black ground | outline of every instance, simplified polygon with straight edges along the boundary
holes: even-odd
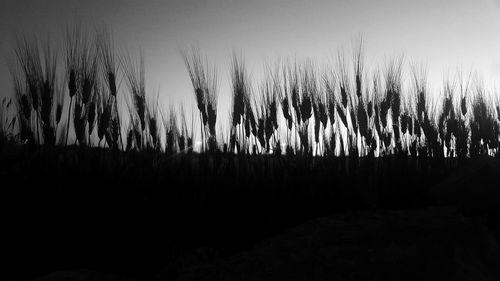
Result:
[[[197,154],[166,156],[154,152],[122,153],[92,148],[43,148],[39,150],[14,145],[4,147],[0,157],[2,231],[2,254],[6,262],[2,280],[29,280],[57,271],[87,269],[96,272],[119,274],[137,280],[150,280],[158,276],[166,276],[165,280],[195,276],[198,272],[189,270],[186,264],[196,264],[215,259],[231,263],[237,253],[259,251],[261,243],[313,218],[362,212],[361,220],[348,222],[362,225],[355,239],[372,226],[362,218],[378,215],[383,210],[398,210],[397,215],[423,221],[436,217],[438,222],[449,217],[452,228],[443,227],[442,239],[466,229],[478,229],[479,233],[456,240],[450,239],[450,245],[468,245],[474,247],[483,242],[463,242],[471,237],[496,236],[500,225],[497,220],[500,203],[500,193],[495,188],[500,169],[498,160],[487,157],[466,160],[414,158],[395,156],[377,159],[287,157],[267,156],[201,155]],[[434,242],[410,235],[404,235],[399,231],[388,231],[385,242],[399,239],[417,245]],[[368,256],[362,254],[363,248],[359,248],[359,261],[351,251],[353,268],[362,271]],[[208,257],[190,262],[180,262],[187,254]],[[445,212],[429,206],[452,206],[454,211]],[[310,236],[322,229],[315,226],[302,232]],[[394,268],[395,272],[417,269],[410,266]],[[498,253],[493,250],[483,259],[496,261],[493,257]],[[424,209],[422,217],[413,209]],[[437,263],[449,258],[445,253]],[[338,234],[348,231],[340,226]],[[234,280],[230,274],[221,279]],[[281,280],[280,275],[268,279]],[[471,227],[471,223],[485,228]],[[371,245],[379,245],[376,238]],[[384,225],[391,225],[390,219]]]

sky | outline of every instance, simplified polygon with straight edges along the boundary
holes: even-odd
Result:
[[[65,27],[78,19],[89,29],[105,26],[112,31],[118,51],[138,55],[141,50],[145,58],[147,87],[149,91],[160,93],[160,102],[164,108],[182,103],[189,108],[194,104],[194,96],[191,84],[179,50],[191,45],[198,46],[203,54],[211,61],[216,63],[220,70],[219,115],[226,119],[229,114],[231,99],[229,76],[229,61],[233,50],[241,51],[252,76],[254,85],[258,85],[266,61],[272,62],[281,57],[312,58],[320,65],[331,64],[339,49],[351,50],[353,39],[361,33],[365,41],[367,70],[381,68],[388,58],[404,54],[405,62],[405,78],[409,79],[409,63],[422,63],[427,65],[430,85],[439,89],[444,78],[459,67],[477,70],[486,82],[493,85],[500,76],[500,2],[496,0],[458,0],[454,1],[424,0],[417,1],[401,0],[340,0],[336,1],[262,0],[251,1],[221,0],[178,0],[170,1],[110,0],[106,1],[98,0],[79,1],[73,0],[0,0],[0,96],[12,95],[11,79],[7,66],[7,60],[12,59],[13,39],[16,34],[49,36],[60,48]],[[125,90],[124,82],[120,87]]]

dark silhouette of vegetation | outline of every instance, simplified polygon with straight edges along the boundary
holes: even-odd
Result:
[[[234,52],[229,69],[232,102],[228,129],[224,132],[218,108],[219,71],[195,48],[181,52],[193,88],[195,108],[190,113],[183,106],[162,108],[158,96],[147,87],[144,57],[117,53],[109,31],[98,32],[94,37],[76,25],[67,28],[62,57],[50,42],[31,38],[19,39],[15,48],[15,59],[9,66],[14,84],[12,99],[2,99],[0,110],[0,171],[7,175],[4,189],[13,219],[6,224],[13,246],[6,252],[18,254],[11,258],[12,272],[20,260],[39,268],[86,264],[90,267],[113,266],[141,277],[175,259],[183,249],[210,246],[221,250],[223,256],[245,249],[293,225],[315,217],[348,210],[397,209],[417,208],[437,204],[431,193],[432,187],[456,171],[459,166],[499,155],[500,104],[477,78],[459,71],[456,76],[445,81],[440,93],[429,93],[425,66],[412,65],[406,80],[403,56],[392,59],[380,70],[369,72],[365,65],[365,47],[362,38],[354,42],[351,64],[345,51],[338,52],[335,64],[321,70],[313,60],[285,60],[266,69],[264,78],[259,84],[252,80],[242,55]],[[38,233],[38,240],[23,239],[22,233]],[[91,259],[86,258],[101,249],[110,251]],[[55,257],[39,261],[49,250],[56,253]],[[26,261],[23,251],[36,255],[34,259]],[[76,254],[70,254],[67,245],[77,247]],[[162,259],[154,260],[150,254],[164,254]],[[194,152],[196,144],[202,144],[198,154]]]
[[[320,73],[313,61],[296,62],[285,61],[267,72],[263,82],[255,91],[241,54],[233,53],[230,72],[233,100],[230,131],[224,134],[230,138],[224,139],[216,134],[218,83],[218,71],[205,60],[197,48],[182,53],[193,87],[200,123],[201,151],[214,153],[220,151],[241,154],[297,154],[321,156],[376,157],[396,154],[417,157],[469,157],[477,155],[497,155],[500,118],[498,100],[491,97],[477,77],[473,83],[460,72],[452,79],[446,80],[439,98],[428,92],[425,67],[411,67],[410,88],[403,85],[403,57],[389,60],[381,72],[375,71],[371,80],[364,66],[364,47],[362,39],[358,39],[353,46],[351,69],[344,51],[338,53],[336,67]],[[130,56],[120,56],[115,53],[112,37],[106,30],[93,37],[76,25],[66,29],[64,79],[57,79],[58,67],[56,49],[48,43],[43,44],[37,39],[20,38],[15,49],[17,62],[11,65],[17,111],[17,126],[10,126],[10,133],[18,142],[50,146],[67,141],[72,130],[78,145],[92,145],[93,133],[96,127],[99,146],[103,143],[114,150],[162,150],[170,154],[184,152],[195,143],[194,136],[187,136],[187,124],[184,112],[181,126],[175,110],[165,113],[160,107],[157,96],[147,93],[143,56],[136,61]],[[117,97],[121,93],[118,78],[124,76],[127,83],[129,120],[120,118]],[[65,92],[70,95],[67,126],[61,126]],[[66,127],[64,141],[57,130]],[[66,81],[66,87],[61,86],[61,81]],[[70,119],[74,127],[70,131]],[[286,130],[286,138],[280,135]],[[124,142],[122,134],[127,136]]]

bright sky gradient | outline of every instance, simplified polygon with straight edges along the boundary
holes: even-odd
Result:
[[[170,104],[183,102],[189,109],[194,102],[190,81],[179,51],[190,44],[198,45],[204,54],[211,60],[216,62],[220,69],[219,117],[227,119],[231,100],[228,68],[232,49],[241,50],[253,77],[258,78],[261,74],[265,60],[272,61],[279,57],[315,58],[319,65],[330,63],[340,47],[351,50],[351,43],[357,34],[363,34],[367,53],[367,69],[381,67],[387,58],[404,53],[407,75],[409,62],[424,62],[429,66],[429,82],[436,88],[440,87],[444,75],[461,65],[465,69],[472,67],[479,72],[488,83],[496,83],[500,74],[500,2],[493,0],[459,0],[453,1],[421,0],[386,0],[376,1],[368,0],[338,1],[258,0],[254,1],[218,0],[195,1],[191,0],[157,1],[123,0],[89,0],[85,1],[67,0],[1,0],[0,5],[0,96],[11,95],[12,87],[6,62],[13,47],[12,38],[15,33],[49,35],[60,44],[66,25],[78,17],[90,28],[106,25],[113,31],[117,46],[138,55],[141,48],[145,56],[147,88],[155,93],[159,89],[161,102],[166,109]]]

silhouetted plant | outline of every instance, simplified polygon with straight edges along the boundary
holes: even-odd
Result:
[[[17,116],[9,117],[9,111],[12,109],[13,105],[12,99],[6,97],[1,98],[0,107],[0,147],[2,147],[3,142],[10,140],[14,140],[14,136],[13,133],[17,118]]]
[[[209,148],[212,151],[216,150],[217,143],[216,134],[217,105],[218,75],[217,70],[215,66],[211,67],[206,60],[203,61],[199,50],[193,47],[190,53],[182,52],[182,55],[189,74],[194,91],[198,109],[200,112],[201,132],[202,139],[206,139],[206,141],[212,144]],[[208,130],[208,139],[206,136]],[[205,145],[203,140],[202,141],[204,146]]]
[[[142,54],[136,62],[129,55],[124,62],[124,67],[123,67],[132,104],[129,108],[129,110],[133,108],[134,113],[130,113],[134,122],[138,122],[139,126],[134,128],[138,148],[141,149],[144,142],[144,132],[146,128],[146,86],[144,64],[144,59]]]
[[[220,151],[217,134],[224,143],[224,152],[253,153],[272,152],[281,155],[282,131],[286,131],[286,155],[292,155],[299,151],[304,155],[351,156],[381,156],[393,154],[440,158],[476,156],[482,154],[493,155],[498,153],[500,128],[500,107],[498,99],[493,99],[482,83],[476,80],[473,94],[471,90],[471,75],[465,77],[461,71],[457,73],[458,85],[450,80],[445,81],[442,97],[428,93],[425,67],[411,67],[411,84],[407,95],[402,82],[402,57],[389,60],[382,72],[374,71],[372,79],[364,69],[364,46],[361,38],[353,47],[353,67],[348,67],[343,51],[338,52],[336,66],[320,73],[310,59],[300,63],[287,61],[264,73],[264,78],[255,97],[242,56],[233,53],[230,68],[232,100],[230,132],[224,132],[220,123],[217,128],[217,108],[218,74],[216,68],[209,65],[197,49],[182,53],[192,84],[200,117],[202,151]],[[78,145],[91,145],[96,128],[99,147],[103,139],[109,148],[126,150],[161,149],[172,155],[179,151],[191,151],[193,147],[193,117],[189,132],[183,108],[178,119],[173,107],[165,115],[159,108],[158,96],[150,99],[146,92],[143,55],[136,61],[129,57],[122,60],[115,54],[112,38],[106,29],[91,37],[76,24],[67,28],[64,42],[65,59],[64,80],[57,77],[57,53],[51,41],[42,44],[36,39],[19,38],[15,50],[15,64],[9,65],[14,86],[14,102],[18,113],[6,125],[2,116],[2,133],[17,124],[19,142],[49,146],[58,143],[58,132],[67,136],[64,140],[67,145],[71,120]],[[123,142],[118,100],[120,68],[122,67],[130,95],[123,97],[128,107],[129,121],[124,132],[127,137],[125,149]],[[66,130],[59,128],[63,114],[66,87],[70,97]]]
[[[111,33],[104,27],[97,35],[96,40],[98,56],[101,68],[101,80],[103,80],[109,94],[109,98],[113,99],[112,103],[115,110],[111,112],[111,114],[118,124],[119,137],[121,145],[123,149],[123,142],[121,132],[121,126],[120,117],[118,113],[118,99],[119,81],[118,81],[120,66],[120,62],[119,58],[116,54],[114,46],[114,42]]]
[[[236,146],[241,146],[240,142],[245,140],[245,128],[244,124],[245,120],[245,110],[251,108],[245,104],[251,100],[251,91],[249,79],[242,56],[233,52],[231,63],[231,68],[230,70],[231,76],[232,106],[232,129],[233,144]],[[238,153],[242,152],[238,148]]]
[[[81,60],[80,58],[82,50],[82,44],[87,44],[82,37],[80,26],[77,24],[75,24],[66,28],[65,41],[65,62],[66,78],[68,89],[68,93],[70,97],[70,102],[68,110],[68,115],[66,132],[65,145],[67,145],[69,134],[71,111],[73,100],[77,93],[77,89],[79,81],[78,73],[79,71]]]
[[[171,107],[168,113],[162,117],[165,130],[165,137],[166,141],[165,152],[168,155],[173,155],[176,151],[177,140],[179,132],[178,127],[176,115],[174,109]]]
[[[495,135],[496,127],[496,123],[494,118],[492,115],[492,108],[488,104],[486,93],[482,84],[482,82],[477,81],[476,86],[474,100],[472,104],[471,140],[471,145],[470,152],[472,155],[487,154],[489,153],[489,149],[499,135]]]
[[[18,96],[22,101],[23,106],[30,104],[34,112],[34,119],[36,130],[36,138],[41,145],[39,129],[40,124],[42,128],[43,143],[51,147],[56,144],[56,134],[54,118],[54,98],[58,89],[56,81],[57,61],[57,56],[55,50],[51,47],[49,39],[40,49],[40,44],[35,36],[31,41],[26,38],[18,39],[15,51],[18,67],[14,69],[20,69],[23,75],[18,75],[21,73],[16,70],[11,71],[14,77],[14,84],[17,84],[16,91],[22,91],[27,90],[30,98],[30,102],[26,102],[26,98],[22,97],[24,94]],[[24,117],[27,117],[27,108],[24,108]],[[24,83],[26,86],[25,90],[19,85]],[[24,126],[32,123],[24,122]]]
[[[147,122],[148,130],[150,138],[148,138],[148,146],[155,150],[159,150],[161,146],[160,143],[160,134],[158,125],[159,121],[158,115],[159,111],[158,106],[159,108],[159,92],[154,99],[148,102],[146,109],[147,113]]]

